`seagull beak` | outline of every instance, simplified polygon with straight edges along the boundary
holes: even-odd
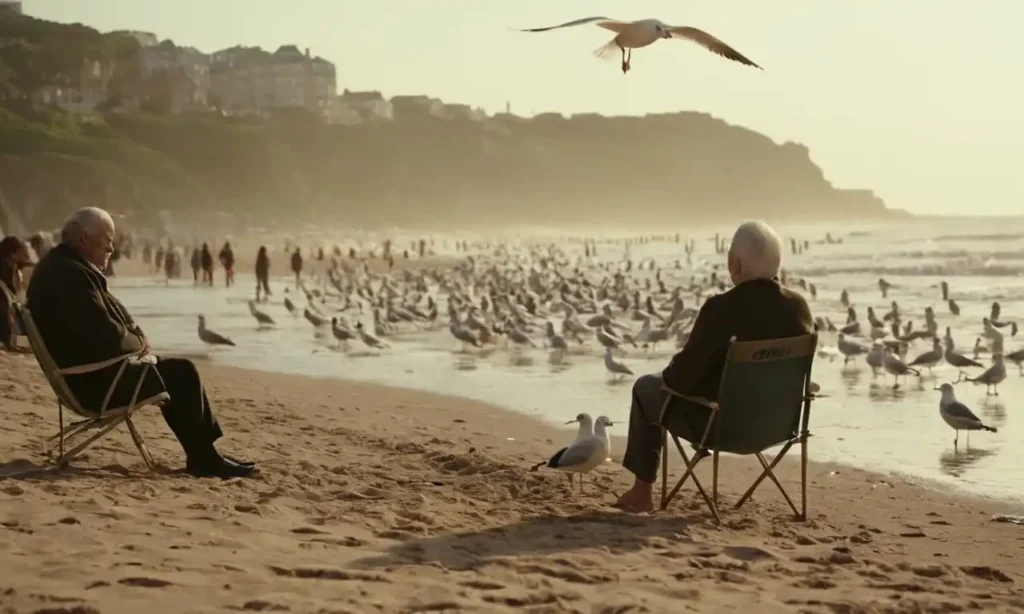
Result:
[[[579,421],[577,420],[570,420],[565,423],[566,425],[576,423]]]
[[[615,425],[615,423],[610,421],[606,423],[606,426],[610,427]]]
[[[934,386],[934,390],[939,390],[942,388],[939,386]]]

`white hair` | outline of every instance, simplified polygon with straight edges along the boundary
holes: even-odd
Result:
[[[114,220],[107,211],[96,207],[84,207],[71,214],[63,224],[61,230],[61,242],[67,244],[74,243],[82,235],[94,236],[114,228]]]
[[[749,278],[772,279],[778,275],[781,267],[782,247],[782,241],[773,228],[764,221],[756,220],[751,220],[740,225],[734,234],[730,248],[730,252],[739,260],[743,276]]]

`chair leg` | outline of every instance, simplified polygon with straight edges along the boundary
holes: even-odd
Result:
[[[65,466],[79,454],[96,441],[107,434],[127,418],[127,414],[120,414],[115,416],[95,433],[69,450],[62,453],[58,461],[60,466]]]
[[[801,512],[798,518],[804,522],[807,518],[807,480],[808,458],[808,434],[804,432],[801,436]]]
[[[700,461],[708,455],[703,449],[698,450],[692,459],[689,458],[678,438],[673,436],[673,440],[679,452],[686,463],[686,469],[683,475],[676,484],[665,500],[663,500],[661,509],[664,510],[671,501],[676,495],[688,479],[692,478],[695,486],[707,505],[717,523],[721,525],[721,519],[717,507],[710,497],[698,478],[695,473],[695,468]]]
[[[719,453],[716,449],[713,454],[712,498],[712,500],[716,508],[718,504],[718,484],[719,462]]]
[[[764,458],[762,454],[759,453],[756,455],[764,470],[772,481],[776,486],[792,510],[795,516],[799,517],[800,513],[785,489],[773,471],[774,463],[771,467]]]
[[[125,423],[135,444],[148,468],[152,471],[156,465],[154,460],[146,445],[145,441],[141,434],[137,429],[129,416],[125,418]]]
[[[667,505],[668,479],[668,429],[662,426],[662,450],[661,467],[662,477],[661,500],[661,509],[665,509]]]
[[[63,404],[58,398],[59,420],[59,431],[58,435],[59,441],[59,449],[57,461],[57,465],[58,469],[62,469],[65,465],[64,436]]]
[[[793,441],[789,441],[783,447],[770,464],[766,464],[762,454],[757,455],[762,464],[764,470],[761,474],[748,489],[733,508],[738,509],[748,500],[763,481],[766,478],[770,476],[775,479],[772,471],[777,464],[782,460],[792,445]]]

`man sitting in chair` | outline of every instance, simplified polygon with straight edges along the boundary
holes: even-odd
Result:
[[[701,308],[684,348],[675,355],[662,373],[644,375],[638,378],[633,387],[628,439],[623,464],[636,478],[633,487],[620,497],[615,506],[631,511],[640,512],[653,510],[653,485],[656,479],[662,444],[660,415],[667,395],[663,385],[682,395],[715,402],[730,340],[734,335],[738,341],[755,341],[798,336],[812,332],[813,324],[809,307],[802,296],[781,286],[777,280],[781,266],[782,243],[775,231],[764,221],[748,221],[740,226],[735,233],[728,253],[728,267],[734,287],[725,293],[709,297]],[[703,405],[677,398],[673,403],[666,427],[670,432],[690,442],[699,442],[712,416],[711,410]]]
[[[27,304],[42,338],[58,367],[65,368],[96,363],[131,354],[142,357],[150,352],[149,341],[121,303],[108,291],[106,279],[102,273],[113,250],[114,222],[105,210],[90,207],[77,210],[62,226],[61,243],[44,256],[34,270],[27,293]],[[137,398],[145,399],[167,391],[171,398],[161,409],[164,419],[186,452],[186,472],[198,477],[246,477],[254,472],[254,465],[223,457],[213,445],[222,432],[213,414],[195,365],[190,360],[158,357],[155,367],[148,369]],[[67,384],[84,408],[98,412],[119,369],[116,365],[91,373],[66,376]],[[127,406],[144,369],[143,364],[129,362],[106,407]]]

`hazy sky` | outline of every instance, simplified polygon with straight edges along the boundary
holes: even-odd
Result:
[[[386,95],[422,93],[499,112],[510,101],[513,112],[633,114],[698,109],[765,133],[777,141],[793,140],[809,145],[813,158],[837,186],[873,188],[889,205],[923,213],[1024,214],[1024,78],[1024,45],[1017,31],[1024,20],[1024,3],[1019,0],[858,0],[854,1],[786,0],[306,0],[24,0],[26,13],[47,19],[83,23],[104,30],[131,28],[149,31],[208,52],[236,44],[274,47],[292,42],[336,63],[339,89],[381,89]],[[594,14],[629,20],[656,16],[669,24],[697,26],[721,38],[767,69],[762,72],[731,63],[684,41],[661,41],[634,54],[632,71],[624,78],[616,64],[599,61],[590,54],[613,35],[594,26],[539,34],[515,33],[512,28],[551,25]]]

